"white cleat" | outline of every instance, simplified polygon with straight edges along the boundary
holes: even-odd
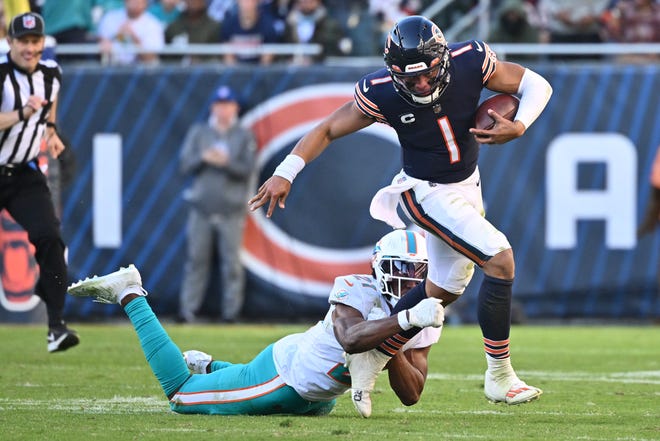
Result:
[[[351,398],[354,405],[359,414],[364,418],[369,418],[372,413],[372,406],[370,394],[370,391],[351,388]]]
[[[538,399],[543,392],[541,389],[528,385],[514,374],[510,374],[501,378],[496,378],[487,370],[485,374],[484,390],[486,398],[494,403],[501,402],[511,405],[523,404]]]
[[[375,349],[364,352],[353,354],[345,354],[346,365],[351,375],[351,399],[357,411],[362,417],[367,418],[371,416],[372,410],[372,406],[370,394],[373,391],[377,377],[391,358]]]
[[[200,351],[194,350],[191,350],[183,352],[183,356],[188,368],[192,373],[199,374],[204,374],[208,373],[208,367],[212,361],[211,355],[205,353]]]
[[[122,292],[128,288],[133,288],[135,293],[144,296],[148,295],[142,287],[141,277],[139,271],[132,263],[129,266],[104,276],[96,276],[79,281],[69,286],[68,290],[69,294],[78,297],[93,297],[95,302],[110,304],[115,303],[119,303]]]

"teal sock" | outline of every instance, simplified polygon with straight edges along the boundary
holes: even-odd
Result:
[[[213,372],[231,366],[233,366],[233,363],[228,362],[224,361],[221,361],[213,360],[210,367],[210,372]]]
[[[189,371],[180,350],[170,338],[154,314],[145,297],[137,297],[128,303],[124,308],[135,329],[147,361],[165,393],[169,397],[177,391],[180,387],[190,376]]]

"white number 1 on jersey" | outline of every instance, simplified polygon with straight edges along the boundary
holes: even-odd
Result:
[[[452,128],[447,116],[443,116],[437,120],[440,129],[445,142],[446,147],[449,153],[450,161],[451,164],[455,163],[460,161],[460,151],[456,142],[455,136]]]

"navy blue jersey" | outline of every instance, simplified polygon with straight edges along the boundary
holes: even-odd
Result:
[[[448,45],[451,52],[451,81],[435,106],[418,107],[409,103],[397,93],[386,67],[366,75],[355,85],[355,102],[360,110],[377,121],[392,126],[396,132],[403,150],[403,169],[408,175],[419,179],[440,183],[460,182],[472,174],[477,166],[479,145],[469,131],[474,125],[474,118],[482,90],[495,70],[497,61],[496,55],[485,42],[472,40]]]
[[[238,12],[228,13],[221,25],[221,30],[220,41],[224,43],[230,43],[247,48],[257,48],[262,44],[280,43],[281,39],[277,21],[269,14],[265,12],[261,12],[257,22],[250,28],[244,28],[241,24]],[[237,59],[243,62],[259,62],[259,55],[248,55],[236,54]]]

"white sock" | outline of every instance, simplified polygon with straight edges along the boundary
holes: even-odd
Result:
[[[488,370],[494,377],[499,377],[511,375],[516,375],[512,367],[510,357],[508,357],[501,359],[496,359],[487,355],[486,355]]]
[[[117,300],[120,305],[124,297],[125,297],[130,294],[135,294],[141,296],[146,296],[146,292],[140,285],[134,284],[136,285],[130,285],[123,289],[121,293],[118,295]]]

